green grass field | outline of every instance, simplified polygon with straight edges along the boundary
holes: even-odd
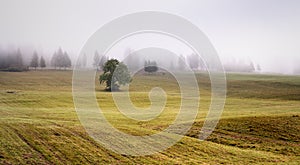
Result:
[[[210,102],[210,85],[208,76],[203,73],[196,74],[200,86],[201,100],[201,106],[196,120],[192,127],[182,140],[166,150],[157,154],[146,156],[128,156],[116,154],[97,143],[86,133],[79,121],[74,107],[72,95],[72,71],[31,71],[27,72],[0,72],[0,164],[134,164],[258,164],[300,164],[300,76],[261,75],[249,74],[227,74],[227,98],[223,114],[217,127],[210,137],[204,141],[199,141],[198,137]],[[168,100],[164,112],[155,120],[144,122],[131,120],[121,115],[117,110],[112,99],[111,93],[103,91],[104,87],[96,84],[96,97],[108,120],[117,128],[129,134],[136,135],[151,134],[163,130],[175,119],[180,104],[179,89],[172,76],[156,74],[154,75],[139,75],[135,76],[130,87],[132,100],[136,106],[143,107],[149,106],[148,93],[151,87],[160,86],[168,93]]]

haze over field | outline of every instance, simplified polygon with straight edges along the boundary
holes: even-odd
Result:
[[[159,0],[91,0],[87,1],[55,0],[0,0],[0,164],[172,164],[300,164],[300,35],[300,0]]]
[[[285,1],[283,0],[253,0],[249,1],[245,0],[228,0],[224,1],[214,0],[192,0],[187,2],[178,0],[155,1],[142,1],[138,0],[122,1],[75,1],[42,1],[34,0],[22,1],[12,0],[8,1],[2,0],[0,3],[0,21],[1,26],[0,33],[0,50],[15,49],[20,47],[23,55],[31,58],[33,51],[36,49],[39,55],[42,55],[50,59],[54,52],[60,46],[68,52],[73,60],[76,58],[80,50],[89,37],[101,26],[117,17],[130,13],[147,10],[151,10],[167,12],[179,15],[189,20],[200,28],[208,37],[218,52],[223,64],[229,66],[252,61],[255,65],[260,64],[262,72],[272,72],[290,74],[300,70],[298,64],[300,61],[300,49],[299,45],[300,41],[300,1],[294,0]],[[128,40],[127,45],[115,49],[112,56],[122,58],[126,49],[137,49],[141,40]],[[144,41],[144,45],[158,41],[154,38],[149,37]],[[177,53],[187,55],[191,53],[187,50],[183,49]],[[171,39],[169,45],[176,44]],[[162,44],[161,47],[168,47]]]

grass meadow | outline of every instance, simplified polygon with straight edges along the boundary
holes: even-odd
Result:
[[[198,137],[210,103],[210,81],[206,73],[196,73],[201,97],[199,113],[192,127],[184,137],[173,146],[162,152],[147,156],[129,156],[116,154],[94,141],[85,131],[78,118],[74,107],[72,95],[72,71],[45,71],[11,72],[0,72],[0,164],[300,164],[300,76],[271,75],[255,74],[227,74],[227,98],[222,116],[214,132],[204,141],[199,141]],[[167,94],[167,102],[163,113],[156,119],[149,121],[139,121],[128,119],[119,113],[112,99],[111,93],[103,90],[104,86],[99,84],[96,77],[96,98],[106,117],[113,126],[124,132],[134,135],[144,135],[158,132],[166,128],[175,119],[180,103],[180,90],[174,78],[170,75],[156,74],[149,75],[139,74],[134,77],[130,87],[130,96],[134,104],[139,107],[146,107],[150,105],[148,94],[152,87],[158,86],[164,89]]]

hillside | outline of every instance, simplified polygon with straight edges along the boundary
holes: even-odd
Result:
[[[198,136],[210,102],[210,85],[208,76],[203,73],[197,74],[201,95],[201,107],[197,118],[190,131],[185,135],[183,139],[163,152],[148,156],[133,156],[119,155],[105,148],[88,136],[78,119],[74,107],[72,95],[72,71],[31,71],[27,72],[0,72],[0,164],[117,164],[121,163],[126,164],[130,163],[145,164],[178,164],[182,163],[199,164],[236,164],[269,163],[300,164],[300,76],[292,76],[262,75],[249,74],[245,75],[239,74],[227,74],[228,93],[225,108],[221,119],[215,131],[206,141],[199,141]],[[147,122],[140,122],[127,119],[118,113],[111,97],[111,93],[103,91],[103,87],[96,82],[96,97],[108,120],[117,128],[127,133],[135,135],[142,135],[159,131],[167,127],[176,115],[179,104],[179,90],[177,84],[170,75],[137,75],[130,86],[132,101],[139,107],[149,106],[148,92],[151,87],[160,86],[168,93],[168,101],[165,112],[157,119]],[[149,87],[148,82],[152,82]]]

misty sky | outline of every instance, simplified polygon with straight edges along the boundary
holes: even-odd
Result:
[[[84,44],[91,35],[104,24],[119,16],[135,12],[147,10],[164,11],[182,16],[189,20],[200,28],[208,37],[216,49],[222,61],[229,61],[235,58],[247,60],[252,60],[256,63],[259,63],[265,72],[292,73],[293,69],[300,63],[300,0],[126,0],[90,0],[86,1],[80,0],[75,1],[53,0],[28,0],[24,1],[18,0],[0,0],[0,48],[4,49],[12,45],[26,47],[34,47],[42,54],[52,54],[60,45],[71,54],[76,56]]]

